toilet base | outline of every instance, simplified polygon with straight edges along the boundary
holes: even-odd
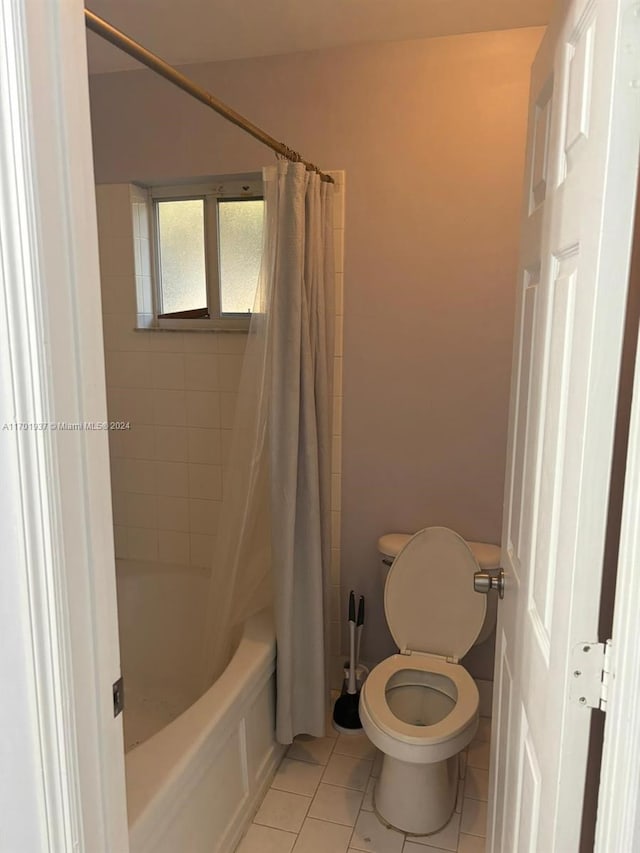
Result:
[[[380,818],[395,829],[415,835],[427,835],[437,832],[449,822],[455,808],[458,785],[458,754],[442,761],[428,764],[419,764],[404,762],[385,754],[381,773],[374,790],[375,809]]]

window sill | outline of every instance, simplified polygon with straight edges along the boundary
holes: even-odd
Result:
[[[219,320],[211,319],[164,319],[156,320],[154,326],[148,322],[140,323],[135,327],[135,331],[148,332],[193,332],[202,333],[206,332],[221,333],[248,333],[250,325],[250,318],[240,317],[239,318]]]
[[[190,327],[185,326],[165,327],[136,326],[132,331],[143,333],[166,333],[185,332],[201,334],[203,333],[224,334],[245,334],[249,332],[249,325],[245,327],[230,327],[226,326],[222,327]]]

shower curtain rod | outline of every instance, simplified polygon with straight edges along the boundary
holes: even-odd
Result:
[[[184,75],[175,68],[88,9],[85,9],[85,25],[92,31],[209,107],[222,116],[288,160],[304,163],[308,171],[316,171],[323,181],[333,183],[333,177],[324,173],[313,164],[303,159],[300,154],[272,137]]]

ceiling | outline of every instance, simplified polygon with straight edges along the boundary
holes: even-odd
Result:
[[[172,64],[177,65],[198,62],[244,58],[312,50],[359,43],[401,40],[543,25],[548,22],[553,0],[87,0],[86,5],[94,12]],[[90,32],[88,41],[90,73],[101,73],[140,68],[137,62]]]

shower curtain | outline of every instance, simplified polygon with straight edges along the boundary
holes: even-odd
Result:
[[[289,744],[297,733],[324,734],[327,693],[327,656],[325,630],[330,552],[330,478],[334,295],[333,186],[299,163],[281,161],[264,171],[265,235],[261,270],[240,384],[229,464],[224,475],[224,494],[211,579],[205,649],[207,683],[216,678],[227,661],[234,629],[272,600],[275,615],[277,652],[277,690],[276,739]]]

